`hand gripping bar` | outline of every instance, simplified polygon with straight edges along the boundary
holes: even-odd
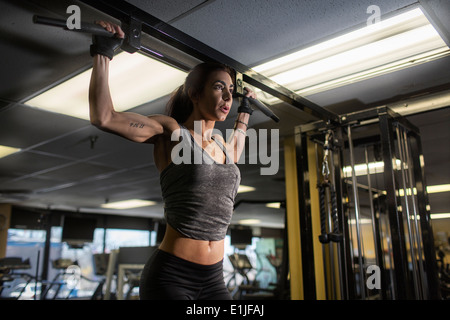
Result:
[[[242,94],[235,92],[233,95],[236,97],[240,97],[247,98],[251,104],[261,111],[262,112],[267,116],[276,122],[279,122],[280,120],[267,106],[258,100],[250,97],[247,97],[243,94]]]
[[[90,33],[94,35],[102,36],[107,37],[112,37],[115,35],[108,31],[99,25],[94,23],[90,23],[82,22],[80,24],[80,28],[68,29],[66,20],[46,17],[41,16],[37,15],[33,15],[33,22],[37,24],[49,25],[50,26],[61,27],[67,30],[86,33]]]
[[[33,22],[37,24],[41,24],[50,26],[59,27],[69,31],[73,31],[85,33],[89,33],[96,36],[110,37],[114,37],[116,35],[108,31],[98,24],[92,23],[80,22],[80,28],[68,29],[66,20],[46,17],[35,15],[33,17]],[[141,23],[135,20],[130,18],[129,23],[123,23],[122,28],[125,34],[123,43],[121,49],[129,53],[133,53],[137,51],[141,48]]]

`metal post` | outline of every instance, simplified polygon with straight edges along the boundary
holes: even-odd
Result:
[[[402,186],[404,194],[404,198],[406,213],[406,219],[408,230],[408,235],[410,248],[410,252],[412,268],[412,275],[415,295],[416,299],[420,299],[420,295],[417,278],[416,260],[415,255],[413,236],[411,227],[409,210],[408,191],[406,185],[406,180],[405,169],[404,165],[405,161],[403,154],[403,143],[402,138],[399,132],[398,124],[395,128],[396,131],[398,148],[400,164],[401,177],[402,181]]]
[[[331,184],[334,186],[336,194],[336,205],[338,214],[337,218],[334,222],[334,227],[338,226],[340,231],[342,232],[343,236],[342,242],[336,242],[336,250],[338,269],[338,275],[340,295],[340,299],[343,299],[344,293],[342,279],[343,281],[343,271],[342,264],[345,260],[341,254],[341,249],[343,246],[343,242],[345,238],[340,217],[339,215],[342,211],[341,200],[342,202],[342,196],[340,192],[341,188],[337,186],[337,180],[340,184],[340,179],[338,180],[336,178],[337,175],[335,171],[336,171],[335,158],[336,148],[330,149],[331,177]],[[333,147],[338,140],[339,139],[334,138]],[[335,286],[337,285],[336,280],[334,280]],[[340,166],[338,167],[338,171],[340,172]],[[336,152],[339,153],[339,150]],[[339,178],[340,174],[339,172]]]
[[[374,239],[374,243],[376,255],[376,262],[379,267],[380,265],[380,261],[378,255],[378,245],[376,237],[377,231],[375,221],[376,223],[376,218],[374,209],[373,202],[372,188],[370,172],[367,145],[364,150],[365,152],[365,158],[367,170],[368,188],[370,206],[372,221],[372,228]]]
[[[382,247],[382,237],[381,239],[382,232],[382,228],[380,220],[381,217],[374,212],[373,220],[374,238],[376,254],[376,258],[377,264],[380,270],[381,285],[380,292],[382,299],[384,300],[388,298],[387,291],[388,285],[386,281],[386,271],[383,254],[384,254]]]
[[[328,269],[326,265],[327,261],[326,257],[327,255],[327,251],[325,245],[326,244],[322,244],[322,257],[324,266],[323,270],[324,276],[325,294],[326,292],[327,301],[329,298],[329,284],[327,272]],[[320,160],[318,159],[323,157],[319,157],[318,150],[318,143],[315,142],[314,145],[315,151],[316,169],[317,181],[317,185],[321,184],[320,183],[320,177],[321,173],[319,168],[321,168],[319,161]],[[321,231],[322,234],[327,233],[327,229]],[[323,223],[321,220],[321,227],[323,227],[322,224]]]
[[[375,254],[377,266],[380,268],[381,276],[381,282],[383,287],[380,291],[384,300],[386,297],[386,291],[385,270],[384,266],[382,262],[382,256],[383,252],[381,249],[380,231],[381,232],[379,224],[379,218],[376,216],[373,203],[371,176],[369,165],[369,161],[368,152],[367,145],[365,148],[365,158],[367,169],[368,189],[370,206],[372,221],[372,227],[373,233]]]
[[[394,146],[394,141],[392,124],[392,120],[386,112],[379,115],[379,120],[382,148],[382,154],[384,165],[384,180],[386,191],[386,207],[390,229],[395,278],[392,279],[395,291],[395,295],[394,299],[398,299],[402,300],[410,298],[410,281],[408,269],[408,263],[404,238],[403,221],[401,212],[397,211],[396,184],[394,176],[394,171],[393,164],[394,158],[393,154]]]
[[[365,290],[364,271],[362,256],[361,232],[360,229],[360,215],[359,198],[358,194],[356,177],[354,155],[353,144],[351,132],[351,127],[352,126],[348,125],[348,139],[350,155],[351,166],[352,172],[352,187],[354,200],[356,225],[357,234],[358,256],[358,260],[360,272],[360,284],[361,296],[363,300],[366,298]]]
[[[414,178],[417,194],[417,201],[421,227],[425,261],[428,292],[428,296],[430,299],[439,300],[441,299],[441,294],[440,287],[434,242],[434,237],[431,225],[430,213],[427,208],[428,203],[428,195],[426,191],[426,182],[424,170],[424,164],[422,147],[419,134],[411,133],[410,138],[411,154],[416,156],[412,156]]]
[[[418,259],[422,292],[422,298],[426,299],[427,298],[425,274],[423,267],[423,263],[422,240],[421,234],[419,230],[418,221],[419,219],[417,214],[418,210],[416,193],[412,192],[411,196],[413,208],[414,219],[414,223],[415,231],[417,238],[416,237],[418,252]],[[415,186],[415,182],[413,179],[412,173],[413,169],[412,168],[413,166],[410,155],[410,146],[406,130],[403,130],[403,139],[405,142],[405,156],[407,160],[408,172],[408,176],[410,184],[409,185],[409,189],[413,191],[414,189],[416,190]]]
[[[354,235],[352,221],[357,221],[353,217],[354,213],[351,209],[350,206],[352,194],[352,190],[348,190],[351,188],[347,183],[347,194],[348,200],[347,204],[348,224],[349,238],[348,236],[349,241],[348,245],[349,259],[349,276],[352,281],[352,285],[351,287],[352,291],[351,300],[356,299],[358,295],[355,269],[356,271],[355,262],[355,252],[354,248],[356,240],[354,239]]]
[[[346,213],[344,199],[346,196],[346,189],[343,187],[342,182],[343,146],[343,126],[338,126],[335,131],[335,142],[339,141],[340,146],[339,151],[333,154],[333,164],[332,162],[334,180],[335,184],[337,197],[336,198],[338,207],[340,228],[343,234],[343,241],[339,245],[339,249],[340,253],[339,256],[341,260],[340,264],[341,276],[340,280],[341,294],[341,299],[349,300],[355,296],[354,289],[355,289],[354,282],[353,271],[351,268],[352,263],[351,246],[348,216]]]
[[[331,279],[332,287],[333,299],[337,299],[337,285],[336,280],[337,282],[336,275],[335,258],[339,251],[339,242],[336,242],[336,247],[334,242],[330,242],[330,248],[329,246],[330,254],[330,259]],[[338,225],[338,221],[335,221],[335,217],[334,217],[332,212],[333,200],[331,194],[331,190],[332,189],[328,188],[327,193],[327,198],[329,199],[328,206],[328,212],[329,228],[330,232],[335,232],[333,227]],[[333,162],[333,143],[331,143],[331,147],[329,150],[329,157],[331,165],[330,176],[331,177],[330,181],[330,185],[334,188],[335,184],[334,177],[334,173],[332,170],[334,169]]]
[[[388,234],[386,238],[387,246],[389,258],[389,273],[391,280],[391,285],[392,283],[391,290],[391,294],[390,296],[392,299],[396,297],[396,288],[395,283],[394,264],[393,259],[392,242],[392,238],[390,233],[389,222],[388,218],[386,216],[382,221],[384,229],[385,229],[387,234]]]
[[[292,300],[300,300],[304,299],[304,293],[302,259],[302,252],[300,230],[300,221],[298,190],[297,174],[295,138],[293,137],[287,137],[284,142],[285,179],[286,191],[286,229],[288,242],[290,279],[290,296]]]
[[[316,266],[314,252],[313,228],[311,212],[311,198],[310,187],[309,168],[314,166],[314,163],[309,164],[308,157],[308,138],[306,134],[295,135],[297,171],[298,193],[300,216],[300,229],[302,253],[303,282],[304,284],[304,294],[305,300],[313,300],[317,299],[318,291],[316,284]]]

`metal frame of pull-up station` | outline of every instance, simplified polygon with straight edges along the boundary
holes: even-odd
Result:
[[[125,1],[85,0],[80,1],[110,16],[123,22],[128,26],[135,26],[130,29],[130,39],[135,34],[142,32],[201,61],[208,62],[218,62],[227,65],[235,70],[237,74],[237,90],[241,89],[242,81],[247,83],[319,119],[333,123],[338,123],[340,119],[338,115],[323,108],[251,69],[243,64],[179,30],[150,14]],[[163,56],[155,53],[153,49],[140,46],[140,50],[153,56],[170,64],[176,64],[176,66],[182,68],[182,64],[175,62],[172,58]]]
[[[419,129],[404,118],[386,107],[380,107],[340,116],[342,121],[337,127],[322,121],[302,125],[297,128],[296,147],[301,156],[297,160],[299,190],[308,191],[298,193],[301,215],[300,231],[302,235],[303,270],[310,270],[303,286],[309,286],[317,298],[336,299],[390,299],[439,300],[441,296],[436,257],[424,168],[424,162]],[[337,220],[329,214],[321,219],[328,223],[328,228],[320,228],[319,211],[323,211],[314,198],[320,185],[320,162],[314,159],[314,149],[316,159],[326,159],[320,155],[330,153],[331,173],[337,196],[326,201],[320,201],[320,205],[333,202],[338,211]],[[343,238],[341,242],[334,243],[319,241],[324,234],[331,231],[330,220],[338,226]],[[330,130],[334,136],[329,147],[327,137]],[[322,250],[326,251],[323,260],[320,254]],[[317,279],[324,279],[323,284]]]

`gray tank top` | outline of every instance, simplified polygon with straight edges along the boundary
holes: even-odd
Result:
[[[227,159],[227,164],[216,163],[208,153],[199,145],[195,141],[188,129],[180,125],[180,134],[181,140],[178,144],[183,144],[183,151],[189,150],[191,154],[191,162],[175,164],[173,160],[160,174],[160,181],[164,206],[164,213],[167,223],[181,234],[186,237],[198,240],[216,241],[224,239],[233,213],[234,202],[241,178],[239,169],[228,156],[224,147],[219,141],[214,140],[223,150]],[[201,164],[194,164],[194,156],[203,160]]]

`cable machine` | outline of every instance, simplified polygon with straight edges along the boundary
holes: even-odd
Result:
[[[319,206],[304,206],[307,210],[303,213],[310,216],[313,225],[315,216],[320,215],[320,234],[314,233],[314,227],[301,229],[301,233],[308,233],[314,242],[322,244],[326,299],[439,299],[440,295],[433,235],[430,222],[430,213],[424,173],[424,163],[419,130],[404,118],[385,107],[373,109],[341,116],[341,124],[335,125],[322,121],[300,126],[297,131],[299,136],[299,146],[306,148],[314,157],[302,157],[303,161],[315,159],[316,174],[314,178],[309,170],[309,178],[303,181],[304,187],[314,192],[313,184],[319,196]],[[313,194],[301,200],[313,203]],[[309,264],[312,260],[305,260],[302,264]],[[318,268],[304,265],[304,269]],[[305,171],[309,164],[301,166]]]

